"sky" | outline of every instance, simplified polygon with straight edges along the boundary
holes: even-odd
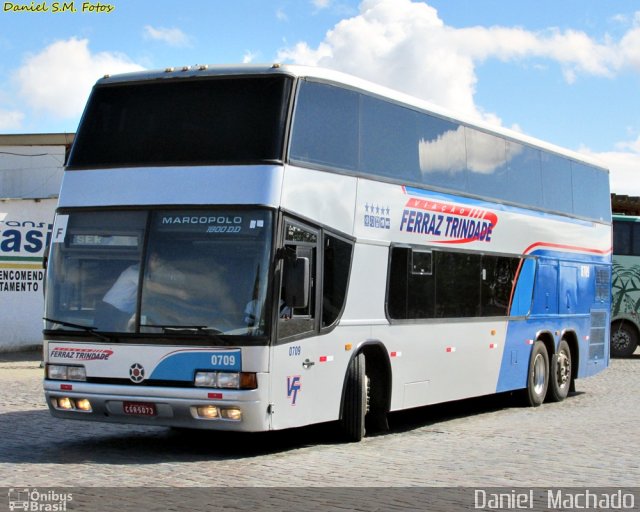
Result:
[[[355,75],[419,97],[464,116],[512,129],[595,158],[611,170],[611,188],[614,193],[640,196],[640,0],[204,0],[16,1],[0,1],[0,134],[75,132],[92,84],[105,74],[199,64],[268,63],[276,62],[323,66]]]

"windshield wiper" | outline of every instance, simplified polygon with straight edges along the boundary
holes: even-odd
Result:
[[[87,326],[59,320],[43,317],[43,320],[60,325],[64,327],[69,327],[79,329],[84,331],[104,341],[112,341],[111,338],[97,332],[97,328],[93,326]]]
[[[195,332],[205,334],[212,337],[217,338],[217,335],[224,333],[220,330],[213,327],[205,326],[179,325],[161,325],[141,324],[141,327],[156,328],[162,329],[164,333],[181,332]]]

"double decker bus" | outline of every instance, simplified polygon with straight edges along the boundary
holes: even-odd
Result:
[[[346,439],[358,441],[368,432],[388,428],[388,412],[517,389],[531,406],[564,399],[578,378],[591,376],[608,366],[611,268],[611,216],[607,170],[579,155],[521,135],[464,120],[409,96],[328,69],[273,65],[229,67],[199,66],[105,77],[96,83],[82,118],[65,171],[54,225],[47,275],[44,345],[46,399],[52,415],[61,418],[219,430],[262,431],[337,421]]]
[[[615,357],[630,357],[637,348],[640,338],[640,217],[623,215],[613,215],[613,244],[611,334],[611,355]]]

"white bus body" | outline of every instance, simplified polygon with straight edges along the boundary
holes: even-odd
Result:
[[[48,372],[43,386],[52,415],[63,418],[222,430],[263,431],[339,420],[348,439],[361,439],[366,421],[370,429],[385,428],[387,412],[500,392],[522,390],[529,403],[539,406],[545,399],[563,400],[576,378],[590,376],[608,367],[609,291],[611,266],[611,217],[608,202],[608,173],[582,157],[510,132],[489,129],[456,119],[421,102],[336,72],[282,65],[268,68],[205,68],[104,78],[96,84],[95,104],[102,94],[148,84],[161,85],[283,76],[289,89],[281,107],[282,140],[280,158],[239,158],[238,162],[92,162],[96,141],[88,135],[98,108],[87,107],[63,181],[49,259],[44,355]],[[372,132],[401,129],[366,118],[388,107],[394,121],[397,115],[428,115],[455,128],[431,133],[431,127],[412,139],[411,160],[418,170],[413,177],[368,170],[387,157],[348,148],[335,156],[313,157],[319,146],[312,122],[320,114],[304,106],[316,93],[358,95],[359,119],[370,120]],[[128,264],[139,273],[135,310],[125,328],[103,327],[98,318],[99,299]],[[165,305],[172,312],[156,313],[151,310],[164,299],[152,299],[152,252],[170,255],[182,275],[174,288],[186,287],[183,298]],[[489,197],[493,192],[484,177],[501,171],[503,183],[515,183],[516,160],[529,151],[540,182],[526,183],[519,196]],[[547,157],[567,166],[571,188],[558,191],[555,184],[546,193],[544,167]],[[451,164],[453,157],[437,147],[465,130],[466,162]],[[500,154],[484,147],[473,160],[472,143],[491,137]],[[540,188],[536,205],[524,204],[526,189]],[[586,193],[574,183],[585,169]],[[298,277],[288,280],[288,263],[299,268]],[[449,158],[445,172],[434,167],[438,159]],[[419,183],[419,179],[437,176],[437,184]],[[182,317],[176,313],[184,303],[192,304]],[[256,313],[260,319],[255,325],[244,317]],[[565,198],[554,205],[551,190]],[[346,153],[360,155],[353,167]],[[217,325],[212,318],[227,310]],[[366,101],[379,101],[367,112]],[[447,181],[463,183],[457,191]],[[469,185],[479,179],[479,193]]]

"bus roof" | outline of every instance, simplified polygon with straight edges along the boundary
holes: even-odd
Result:
[[[594,166],[605,172],[609,172],[602,162],[593,158],[506,128],[493,125],[454,112],[402,92],[341,72],[326,68],[275,63],[268,65],[241,64],[231,65],[198,65],[178,67],[169,67],[162,70],[151,70],[113,75],[106,75],[96,83],[97,86],[151,80],[195,78],[209,76],[230,76],[283,74],[297,78],[310,78],[334,83],[362,91],[451,120],[542,149]]]
[[[615,212],[612,216],[612,219],[616,221],[635,222],[640,222],[640,216],[623,214],[615,214]]]

